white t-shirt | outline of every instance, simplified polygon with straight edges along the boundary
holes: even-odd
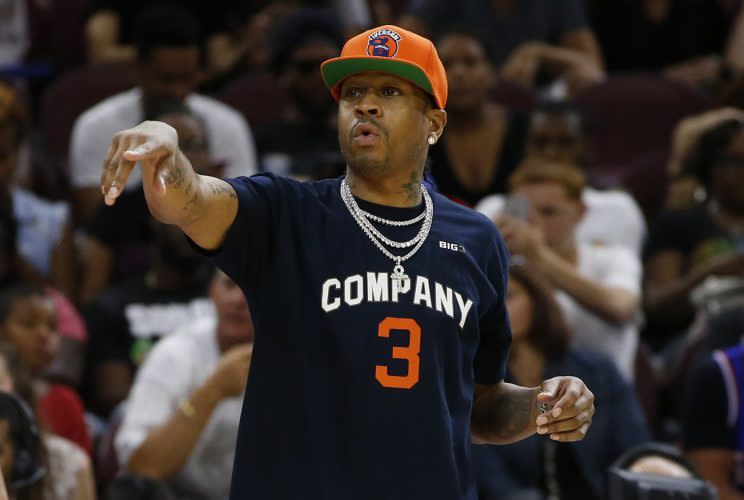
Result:
[[[125,416],[115,441],[115,445],[119,462],[125,464],[151,431],[168,421],[174,412],[178,411],[179,403],[201,385],[215,371],[221,356],[217,343],[214,321],[202,320],[183,329],[161,340],[153,349],[139,370],[127,403]],[[187,461],[179,473],[170,483],[176,491],[188,496],[206,500],[224,500],[228,497],[238,428],[242,404],[242,396],[223,400],[215,409]]]
[[[18,228],[17,242],[19,254],[40,272],[48,276],[52,270],[52,257],[55,247],[60,240],[63,230],[68,223],[70,214],[69,207],[65,202],[54,202],[43,199],[32,193],[23,189],[13,187],[11,191],[14,216],[17,222]]]
[[[29,46],[29,31],[26,6],[26,0],[0,0],[0,66],[11,65],[21,63]]]
[[[76,120],[72,133],[69,164],[72,185],[76,188],[99,186],[103,164],[115,133],[135,126],[143,121],[143,112],[141,104],[141,89],[135,88],[105,99],[82,114]],[[224,104],[209,97],[193,94],[186,99],[187,106],[204,120],[207,129],[210,153],[214,159],[226,162],[225,177],[250,176],[257,172],[257,162],[253,137],[247,124],[239,113]],[[126,187],[131,187],[137,184],[142,177],[138,168],[131,173]]]
[[[646,224],[642,213],[635,200],[629,195],[622,191],[601,191],[586,187],[581,196],[588,210],[576,230],[577,241],[593,244],[618,245],[631,249],[636,255],[640,255],[641,250],[646,231]],[[480,201],[474,209],[492,218],[502,213],[505,197],[502,195],[491,195]]]
[[[573,335],[573,345],[603,354],[614,360],[619,370],[629,381],[633,381],[635,358],[638,344],[639,330],[640,308],[636,319],[621,325],[605,321],[580,305],[566,293],[558,290],[556,297]],[[640,298],[641,290],[642,267],[639,258],[626,248],[618,246],[591,245],[582,243],[578,247],[578,272],[583,276],[591,279],[603,285],[624,289]]]

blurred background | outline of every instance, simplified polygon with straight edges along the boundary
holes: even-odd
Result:
[[[199,173],[227,178],[267,171],[308,181],[341,176],[346,166],[337,144],[336,105],[320,77],[319,63],[338,54],[347,38],[373,26],[391,23],[431,38],[444,64],[449,82],[448,124],[439,142],[431,148],[425,182],[439,193],[487,215],[501,229],[513,258],[507,303],[515,332],[508,379],[529,386],[557,373],[582,377],[597,397],[597,413],[587,439],[576,444],[556,444],[537,436],[511,446],[475,446],[474,453],[480,499],[573,499],[640,498],[637,488],[644,479],[656,498],[744,498],[744,325],[744,11],[737,0],[334,0],[280,1],[0,0],[0,389],[27,403],[31,418],[20,418],[15,405],[0,413],[0,463],[13,499],[169,498],[215,500],[226,499],[245,377],[253,336],[250,312],[238,288],[192,249],[177,230],[151,220],[135,173],[115,207],[104,207],[98,180],[113,133],[154,118],[177,129],[181,147]],[[195,416],[188,400],[199,389],[226,394],[205,417]],[[181,443],[163,442],[159,430],[192,419],[194,434]]]

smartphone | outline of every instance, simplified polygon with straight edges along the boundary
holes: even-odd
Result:
[[[503,209],[503,214],[520,220],[528,220],[530,208],[529,200],[521,196],[510,195],[506,197]]]

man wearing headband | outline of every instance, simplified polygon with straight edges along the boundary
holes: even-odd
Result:
[[[580,440],[587,431],[594,411],[592,393],[575,377],[558,377],[528,389],[503,382],[511,336],[505,307],[508,255],[501,237],[489,219],[426,190],[421,181],[429,147],[439,140],[446,122],[447,83],[443,66],[431,41],[394,26],[383,26],[360,34],[346,42],[340,57],[324,62],[320,71],[338,104],[339,142],[348,167],[343,178],[304,183],[268,174],[225,181],[196,174],[177,146],[178,138],[172,128],[151,121],[115,135],[104,165],[102,188],[107,204],[114,204],[136,162],[140,160],[150,213],[163,222],[175,224],[242,288],[254,313],[255,343],[239,432],[230,499],[477,499],[470,454],[471,442],[509,443],[537,432],[558,441]],[[189,402],[197,417],[208,402],[196,400]]]

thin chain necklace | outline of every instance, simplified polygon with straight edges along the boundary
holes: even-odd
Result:
[[[403,288],[410,278],[405,274],[402,263],[411,258],[421,247],[429,234],[433,220],[433,205],[430,195],[422,183],[421,188],[425,206],[424,212],[416,218],[405,221],[395,221],[376,216],[361,209],[357,203],[345,179],[343,179],[340,188],[341,197],[355,221],[372,242],[382,253],[395,262],[393,270],[392,279],[398,283],[399,288]],[[371,224],[370,219],[391,226],[410,226],[423,218],[423,224],[415,237],[405,242],[396,242],[385,237]],[[397,256],[390,252],[382,243],[394,248],[407,248],[413,246],[415,247],[405,255]]]

